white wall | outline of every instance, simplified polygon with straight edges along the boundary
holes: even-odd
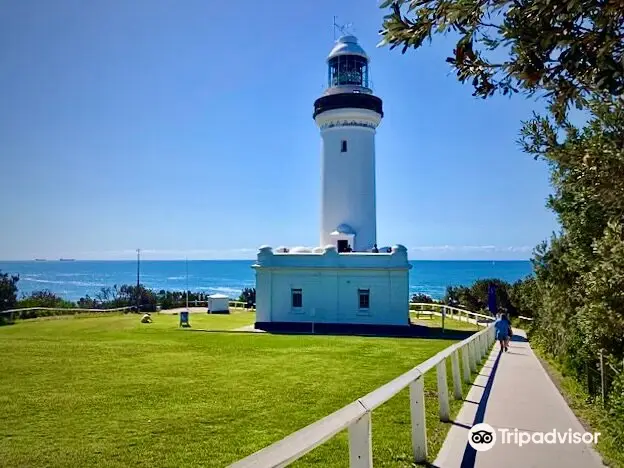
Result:
[[[256,265],[256,309],[258,322],[305,322],[350,324],[409,325],[409,267],[405,247],[399,246],[394,249],[392,254],[337,254],[333,249],[326,249],[325,254],[297,255],[273,254],[267,247],[259,253]],[[358,289],[370,289],[370,307],[366,310],[359,310]],[[303,308],[293,309],[291,289],[301,289],[303,294]]]
[[[208,297],[208,309],[212,312],[218,312],[229,311],[229,298],[214,298]]]
[[[375,130],[381,119],[381,115],[366,109],[339,109],[325,112],[317,116],[316,120],[321,130],[322,143],[321,180],[321,247],[334,242],[330,235],[340,224],[347,224],[356,232],[353,248],[358,251],[370,250],[376,242],[375,152]],[[343,140],[347,142],[347,152],[341,152],[341,144]]]

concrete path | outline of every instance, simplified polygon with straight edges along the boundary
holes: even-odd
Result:
[[[521,446],[513,443],[515,429],[533,438],[536,432],[548,433],[555,429],[562,434],[571,432],[585,433],[584,429],[570,409],[533,352],[522,330],[514,330],[515,335],[508,353],[500,353],[500,346],[496,344],[465,400],[463,407],[455,420],[433,465],[442,468],[469,467],[486,468],[494,467],[517,468],[541,467],[591,468],[604,466],[599,456],[592,447],[585,444],[558,443],[554,444],[535,444],[530,442]],[[468,443],[469,428],[478,423],[487,423],[495,429],[496,441],[490,450],[477,452]],[[505,443],[501,429],[511,435],[510,443]]]

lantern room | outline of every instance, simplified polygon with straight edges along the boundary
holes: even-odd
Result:
[[[359,44],[354,36],[349,35],[339,38],[327,59],[328,65],[328,87],[331,88],[340,86],[361,87],[369,90],[369,60],[367,55]]]

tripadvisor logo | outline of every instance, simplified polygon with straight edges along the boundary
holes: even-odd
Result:
[[[500,428],[496,430],[486,423],[480,423],[472,427],[468,434],[468,442],[471,447],[477,451],[488,451],[495,445],[498,439],[500,444],[517,445],[521,447],[528,444],[596,444],[601,433],[584,433],[574,432],[570,429],[564,432],[560,432],[555,429],[548,432],[532,432],[520,431],[517,429]]]
[[[468,436],[468,442],[471,447],[477,451],[487,451],[491,449],[496,442],[496,432],[491,426],[485,423],[481,423],[473,426],[470,430]]]

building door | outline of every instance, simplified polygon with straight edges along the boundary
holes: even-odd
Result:
[[[339,253],[346,252],[347,250],[348,244],[348,240],[338,240],[337,243],[337,248]]]

